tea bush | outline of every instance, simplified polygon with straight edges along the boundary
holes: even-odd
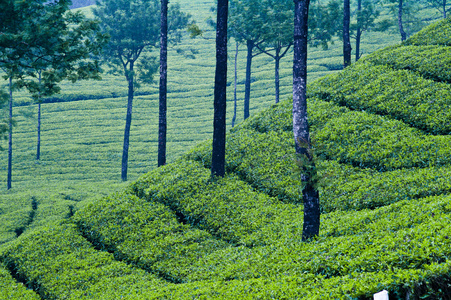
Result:
[[[451,46],[451,38],[449,34],[451,27],[451,18],[447,16],[447,18],[434,23],[426,27],[402,43],[405,45],[436,45]]]
[[[27,287],[32,288],[44,299],[59,299],[63,298],[72,299],[95,299],[97,291],[110,291],[114,285],[116,294],[125,294],[137,289],[156,289],[168,283],[141,270],[133,268],[115,260],[112,254],[94,249],[92,245],[80,236],[75,226],[71,224],[64,224],[53,227],[43,227],[12,242],[10,246],[0,253],[0,257],[10,271],[14,271],[21,280],[26,283]]]
[[[387,65],[392,67],[395,69],[404,69],[413,71],[418,73],[425,78],[443,82],[451,83],[451,49],[447,46],[408,46],[398,45],[386,49],[377,51],[365,57],[360,61],[378,65]]]
[[[122,260],[153,273],[172,282],[183,282],[186,275],[182,273],[193,261],[201,259],[205,255],[215,250],[226,247],[227,243],[214,238],[206,232],[193,228],[189,225],[184,225],[177,220],[175,213],[160,203],[150,202],[132,195],[117,194],[105,198],[85,207],[77,212],[74,219],[82,233],[89,240],[98,248],[114,253],[116,259]]]
[[[324,100],[331,101],[339,105],[346,106],[354,110],[365,110],[366,112],[389,116],[432,134],[449,134],[451,130],[451,111],[450,107],[451,99],[451,85],[427,80],[420,76],[407,70],[394,70],[387,66],[373,66],[367,63],[358,63],[346,69],[342,72],[320,79],[311,84],[308,91],[310,96],[316,96]]]
[[[31,290],[27,289],[23,284],[18,282],[12,278],[10,272],[5,269],[1,264],[0,267],[0,295],[1,299],[15,299],[32,300],[36,299],[37,300],[41,298]]]

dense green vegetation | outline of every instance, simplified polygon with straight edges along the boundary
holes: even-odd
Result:
[[[144,88],[138,99],[132,132],[130,173],[135,181],[127,184],[119,183],[121,140],[125,107],[123,83],[116,77],[107,74],[104,81],[68,86],[62,97],[94,98],[89,100],[45,104],[42,162],[34,162],[34,121],[26,94],[19,94],[23,106],[17,107],[16,150],[13,190],[0,192],[0,299],[211,299],[294,299],[365,299],[385,288],[393,298],[445,298],[449,293],[451,244],[450,213],[451,167],[449,137],[449,84],[447,70],[439,71],[436,66],[447,63],[448,45],[439,34],[437,40],[426,33],[447,30],[449,19],[427,28],[403,44],[378,51],[347,69],[311,83],[309,87],[309,116],[319,172],[322,216],[320,236],[310,243],[301,243],[303,209],[300,193],[302,189],[291,136],[291,103],[289,99],[272,106],[272,62],[262,56],[256,58],[252,98],[253,111],[250,118],[230,131],[227,138],[227,173],[224,179],[212,180],[209,172],[211,141],[201,142],[210,136],[212,85],[212,41],[186,40],[182,47],[199,47],[196,60],[173,55],[169,73],[172,83],[169,125],[173,126],[168,145],[171,164],[153,170],[156,159],[157,98],[155,86]],[[341,64],[338,45],[327,51],[310,52],[311,80],[325,74],[328,67]],[[212,2],[185,1],[183,8],[193,11],[199,7],[206,18]],[[289,60],[281,71],[285,99],[289,94]],[[412,52],[427,58],[429,53],[444,63],[418,58]],[[370,51],[374,50],[383,34],[373,36],[374,43]]]

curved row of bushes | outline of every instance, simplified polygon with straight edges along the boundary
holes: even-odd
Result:
[[[155,202],[150,202],[132,195],[122,194],[115,194],[89,205],[76,213],[74,220],[82,234],[91,241],[96,248],[107,250],[113,253],[115,258],[122,260],[155,274],[172,282],[180,283],[184,281],[187,275],[183,272],[194,260],[201,260],[203,256],[219,249],[227,247],[227,243],[213,237],[206,232],[181,223],[177,219],[176,214],[162,204]]]
[[[437,136],[427,135],[417,129],[408,126],[402,122],[363,112],[352,111],[341,116],[328,123],[315,135],[317,154],[345,163],[364,168],[372,168],[381,171],[418,167],[422,168],[436,166],[443,166],[451,164],[451,136]]]
[[[392,67],[395,69],[407,69],[418,73],[425,78],[443,82],[451,83],[451,48],[448,46],[415,46],[397,45],[392,47],[377,51],[365,57],[360,61],[377,65],[387,65]]]
[[[18,282],[11,276],[10,272],[5,269],[1,264],[0,267],[0,299],[9,299],[38,300],[41,298],[31,290],[27,289],[23,284]]]
[[[408,70],[394,70],[387,66],[373,66],[367,63],[358,63],[339,73],[319,79],[309,86],[309,94],[327,101],[331,101],[339,105],[346,106],[354,110],[364,110],[368,112],[391,117],[402,121],[409,125],[420,129],[432,134],[445,135],[451,133],[451,85],[428,80]]]
[[[451,46],[451,36],[448,34],[451,30],[451,17],[439,21],[426,27],[402,43],[405,45],[436,45]]]
[[[0,254],[0,258],[9,270],[15,273],[20,280],[39,294],[42,299],[120,299],[131,292],[142,290],[152,290],[156,291],[169,283],[153,275],[127,265],[114,259],[113,255],[103,251],[98,251],[78,233],[76,226],[72,224],[62,224],[57,226],[40,228],[14,241]]]
[[[127,192],[152,202],[162,203],[180,215],[184,222],[188,223],[197,228],[208,231],[214,236],[233,245],[243,245],[247,247],[253,247],[270,243],[282,233],[286,224],[285,215],[299,214],[303,208],[293,204],[283,204],[277,199],[255,190],[249,185],[232,174],[227,174],[224,178],[210,179],[210,171],[198,162],[181,160],[176,163],[161,167],[143,176],[128,188]],[[302,233],[302,225],[297,222],[289,226],[298,233]]]

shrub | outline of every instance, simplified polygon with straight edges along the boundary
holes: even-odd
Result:
[[[404,69],[413,71],[418,73],[425,78],[450,83],[451,81],[451,49],[447,46],[406,46],[398,45],[393,47],[383,49],[364,57],[364,58],[360,61],[378,65],[388,65],[395,69]]]
[[[364,110],[368,112],[388,116],[402,121],[409,125],[420,129],[432,134],[449,134],[451,130],[451,105],[451,88],[448,84],[435,82],[431,80],[427,80],[420,76],[406,70],[394,70],[386,66],[372,66],[366,63],[360,63],[347,68],[343,72],[319,79],[309,86],[309,95],[318,97],[324,100],[334,102],[339,105],[343,105],[355,110]]]
[[[183,272],[193,261],[201,259],[205,255],[218,249],[226,247],[226,243],[214,238],[206,232],[193,228],[189,225],[184,225],[178,221],[175,213],[160,203],[146,201],[133,195],[121,194],[116,194],[104,198],[78,211],[74,219],[82,233],[86,237],[98,248],[113,252],[116,259],[123,260],[173,282],[183,282],[186,276]]]

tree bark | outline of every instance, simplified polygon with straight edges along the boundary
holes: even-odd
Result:
[[[10,77],[9,80],[9,124],[8,155],[8,163],[7,184],[7,190],[11,189],[12,185],[12,138],[13,128],[12,130],[13,125],[12,121],[13,113],[12,114],[13,107],[12,86],[12,77]]]
[[[281,60],[280,53],[280,48],[278,48],[276,49],[275,62],[275,102],[276,104],[279,103],[280,95],[280,78],[279,74],[280,66],[280,58]]]
[[[130,68],[129,73],[127,77],[128,81],[128,100],[126,117],[126,121],[124,135],[123,151],[122,160],[122,170],[121,175],[122,181],[127,181],[128,160],[129,142],[130,132],[132,117],[132,109],[134,93],[134,73],[133,75],[134,67],[134,63],[132,60],[130,63]]]
[[[216,51],[216,64],[215,77],[214,100],[214,126],[213,139],[212,160],[211,173],[212,177],[217,176],[224,177],[225,173],[225,150],[226,128],[226,97],[227,75],[227,30],[228,8],[228,0],[218,0],[217,13]]]
[[[343,30],[343,46],[344,64],[344,68],[345,68],[351,64],[351,55],[352,49],[350,39],[350,0],[344,0],[344,9]]]
[[[357,21],[356,40],[356,46],[355,61],[357,62],[360,58],[360,45],[362,32],[361,27],[361,19],[359,18],[362,8],[362,0],[358,0],[357,10],[357,14],[358,18]]]
[[[244,110],[244,120],[245,120],[249,117],[250,113],[249,114],[250,102],[251,78],[251,70],[253,54],[253,50],[255,45],[253,41],[248,39],[247,44],[247,61],[246,70],[245,89]]]
[[[40,90],[38,93],[38,116],[37,135],[37,149],[36,160],[40,160],[41,139],[41,99]],[[41,87],[41,73],[39,70],[39,78],[38,76],[39,84],[40,89]]]
[[[160,76],[159,99],[159,126],[158,149],[158,167],[166,164],[166,147],[167,125],[167,45],[168,23],[167,17],[168,13],[168,0],[161,0],[161,23],[160,46]]]
[[[406,32],[404,31],[402,18],[403,12],[403,0],[399,0],[398,7],[398,24],[401,36],[401,41],[405,41],[407,37]]]
[[[237,67],[238,53],[238,49],[239,45],[237,41],[236,46],[235,54],[234,69],[234,112],[232,120],[232,129],[234,126],[236,121],[237,113]]]
[[[305,156],[314,168],[313,157],[309,152],[310,144],[309,127],[307,113],[307,99],[306,95],[307,79],[307,53],[308,31],[308,12],[310,0],[294,0],[295,4],[294,29],[294,48],[293,71],[293,130],[297,157],[302,161],[301,157]],[[312,179],[316,174],[305,167],[302,168],[302,180],[305,185],[303,191],[304,213],[304,220],[302,240],[306,241],[319,234],[320,219],[319,200],[319,194],[314,184]]]

